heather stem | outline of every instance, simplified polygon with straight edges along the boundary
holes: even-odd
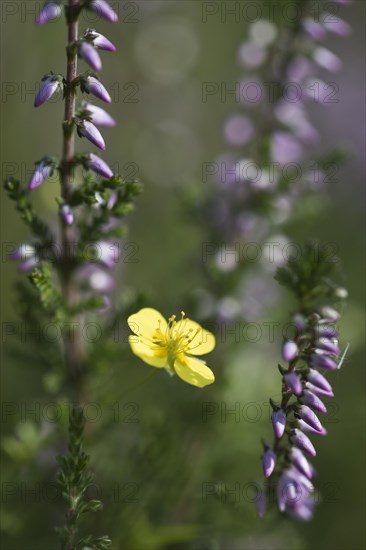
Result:
[[[69,0],[67,20],[68,30],[67,63],[67,69],[63,131],[63,151],[61,167],[61,196],[67,205],[72,191],[72,184],[73,170],[72,163],[75,152],[75,141],[72,121],[75,113],[75,92],[73,83],[77,75],[77,54],[71,46],[78,39],[78,7],[79,0]],[[62,260],[60,274],[62,287],[67,306],[72,307],[77,301],[77,290],[73,281],[73,256],[76,243],[73,225],[67,225],[61,217]],[[66,364],[75,384],[78,400],[82,400],[84,346],[83,345],[80,323],[75,323],[72,330],[65,335],[64,340]]]

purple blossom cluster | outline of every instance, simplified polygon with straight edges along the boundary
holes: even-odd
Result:
[[[308,113],[310,103],[326,104],[334,88],[323,81],[318,75],[325,71],[332,73],[341,69],[342,62],[322,44],[328,35],[347,36],[351,30],[348,23],[335,14],[329,14],[330,5],[319,4],[320,13],[316,20],[311,15],[311,3],[304,3],[297,23],[289,25],[286,21],[276,23],[262,19],[249,26],[246,40],[240,46],[237,53],[238,63],[246,72],[236,85],[236,102],[241,109],[227,117],[223,130],[223,136],[226,147],[202,175],[215,189],[207,197],[204,211],[197,212],[210,232],[212,242],[218,242],[216,254],[211,253],[206,270],[230,281],[235,278],[238,282],[236,289],[232,289],[231,295],[219,295],[216,288],[198,304],[205,312],[207,299],[213,303],[210,308],[216,318],[233,321],[246,315],[241,307],[223,308],[229,301],[234,304],[242,304],[248,276],[241,276],[241,270],[247,268],[245,261],[230,261],[234,254],[223,261],[219,243],[225,243],[228,251],[255,241],[260,248],[265,242],[287,241],[280,228],[294,214],[296,204],[303,195],[318,191],[327,178],[320,161],[318,166],[311,153],[321,138]],[[251,318],[256,315],[255,307],[248,307]],[[228,98],[232,101],[232,84],[228,88]],[[228,285],[220,284],[219,292]],[[273,266],[265,265],[269,272]],[[262,286],[269,286],[265,280]]]
[[[272,446],[265,443],[262,461],[264,475],[269,481],[266,488],[259,496],[256,503],[258,516],[263,517],[267,508],[271,488],[275,490],[278,509],[297,519],[307,521],[312,518],[315,505],[314,490],[312,480],[315,475],[315,470],[306,457],[315,457],[316,450],[308,435],[326,436],[327,432],[318,416],[328,411],[322,399],[334,397],[333,390],[325,375],[329,371],[340,369],[343,360],[340,356],[340,350],[337,338],[336,324],[340,316],[336,310],[327,306],[306,318],[301,313],[294,316],[295,339],[285,341],[282,350],[283,360],[288,363],[287,369],[279,366],[282,377],[282,399],[280,404],[270,400],[272,408],[272,422],[274,434],[274,442]]]

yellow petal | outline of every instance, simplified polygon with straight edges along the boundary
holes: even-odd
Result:
[[[167,322],[161,314],[161,313],[156,310],[152,308],[143,308],[136,313],[130,316],[127,321],[129,326],[134,333],[138,335],[141,335],[145,338],[151,340],[156,330],[160,327],[160,329],[164,335],[167,327]]]
[[[177,358],[174,364],[174,368],[177,374],[181,379],[190,384],[201,388],[207,385],[211,384],[215,381],[215,377],[213,373],[203,362],[198,359],[181,354]]]
[[[167,362],[167,352],[166,348],[162,348],[157,350],[153,350],[150,346],[138,340],[137,336],[129,335],[129,343],[133,353],[136,355],[146,363],[150,365],[159,368],[164,368]]]
[[[189,346],[185,351],[190,354],[195,355],[202,355],[206,354],[210,352],[214,349],[216,344],[215,337],[212,333],[206,330],[197,323],[187,318],[185,318],[177,322],[175,329],[175,334],[179,333],[187,335],[193,338],[193,339]]]

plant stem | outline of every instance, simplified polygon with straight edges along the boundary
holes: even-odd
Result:
[[[69,0],[67,20],[68,30],[67,63],[67,68],[64,121],[63,126],[63,151],[61,167],[61,195],[66,204],[68,203],[72,192],[73,169],[72,163],[75,152],[75,143],[73,127],[73,119],[75,112],[75,92],[73,82],[77,75],[77,54],[72,46],[78,37],[78,6],[79,0]],[[67,306],[74,306],[77,300],[77,290],[73,280],[73,273],[74,269],[73,256],[76,245],[73,225],[68,225],[61,218],[61,234],[62,258],[60,274],[62,288]],[[65,356],[66,364],[74,381],[78,400],[82,400],[83,372],[83,363],[84,349],[80,322],[73,324],[72,330],[68,331],[64,338]]]

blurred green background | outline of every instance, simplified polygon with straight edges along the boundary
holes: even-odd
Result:
[[[339,85],[339,102],[325,107],[311,105],[311,116],[321,136],[319,148],[325,152],[341,144],[351,150],[351,158],[338,173],[336,182],[320,190],[319,198],[298,207],[316,208],[318,215],[305,214],[286,227],[288,237],[300,243],[312,236],[336,244],[342,264],[342,283],[351,294],[341,324],[342,344],[352,344],[344,368],[333,376],[335,406],[326,423],[329,436],[317,441],[317,483],[323,496],[311,524],[299,524],[271,513],[264,521],[257,520],[252,502],[251,481],[261,480],[260,437],[271,436],[267,400],[278,393],[279,383],[277,368],[281,337],[279,330],[273,343],[264,335],[257,343],[243,342],[241,346],[219,345],[217,353],[207,358],[209,366],[219,374],[215,385],[199,391],[160,372],[139,388],[127,393],[152,373],[150,368],[131,355],[125,342],[118,339],[108,365],[100,355],[89,382],[90,400],[102,414],[91,426],[86,443],[96,475],[95,490],[104,503],[104,510],[91,519],[94,534],[110,534],[116,549],[148,550],[159,549],[313,549],[360,550],[365,547],[365,480],[364,235],[364,190],[365,4],[359,0],[341,10],[341,16],[352,25],[352,36],[345,38],[329,37],[326,45],[344,61],[342,71],[327,78]],[[195,261],[206,236],[182,214],[180,189],[191,182],[201,182],[202,163],[213,161],[223,150],[222,128],[227,115],[239,109],[232,98],[223,103],[218,96],[202,103],[203,82],[234,83],[243,76],[236,62],[236,51],[246,35],[248,22],[229,18],[224,23],[218,14],[202,22],[203,1],[146,1],[123,3],[118,26],[89,19],[82,27],[95,26],[118,46],[117,55],[104,54],[102,80],[111,91],[114,102],[109,110],[118,121],[118,127],[103,131],[108,148],[103,158],[128,176],[133,172],[145,183],[145,190],[130,221],[128,242],[138,246],[137,263],[125,263],[118,271],[119,290],[145,292],[151,305],[168,315],[186,308],[181,298],[202,283]],[[57,547],[52,527],[62,524],[65,506],[53,489],[55,454],[64,451],[65,423],[43,421],[32,429],[33,414],[22,415],[22,407],[40,405],[41,414],[50,403],[67,401],[66,394],[45,395],[45,369],[5,355],[2,373],[3,427],[2,512],[3,548],[7,550],[46,549]],[[32,105],[40,78],[48,71],[64,72],[65,27],[61,21],[36,29],[32,13],[39,2],[2,2],[2,87],[1,156],[2,179],[10,175],[27,182],[34,162],[46,154],[58,154],[61,147],[62,100],[48,103],[36,111]],[[3,194],[1,204],[2,244],[2,323],[17,322],[14,283],[18,277],[16,266],[5,258],[10,245],[26,239],[27,232]],[[49,222],[56,217],[57,182],[49,182],[36,191],[35,200]],[[285,292],[258,322],[286,322],[293,303]],[[227,502],[204,492],[217,482],[236,491]],[[17,424],[24,447],[17,455],[13,437]],[[212,403],[214,413],[204,420],[205,403]],[[241,416],[225,415],[225,409],[239,408]],[[3,334],[2,343],[18,344]],[[84,141],[79,150],[89,150]]]

